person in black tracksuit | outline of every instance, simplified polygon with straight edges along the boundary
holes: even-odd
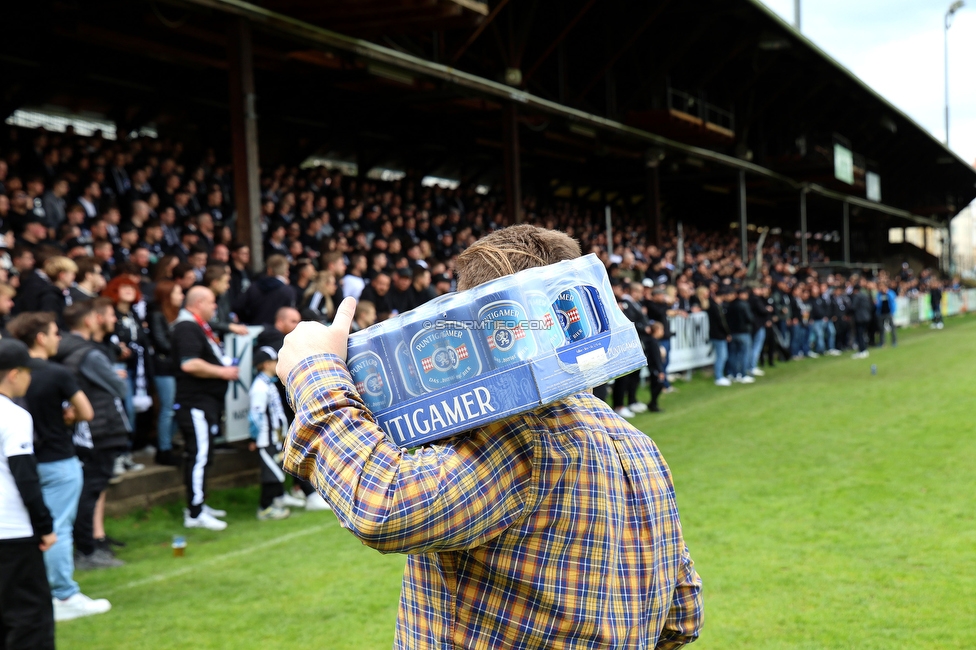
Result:
[[[932,328],[942,329],[944,326],[941,306],[943,294],[941,283],[937,280],[933,280],[930,289],[930,302],[933,315]]]
[[[852,304],[852,309],[856,331],[856,337],[855,337],[858,354],[862,356],[867,356],[868,338],[868,330],[871,323],[875,321],[874,315],[875,309],[870,298],[865,293],[859,285],[855,284],[853,287]]]
[[[836,339],[835,348],[838,350],[846,350],[850,345],[851,321],[851,303],[850,298],[846,295],[841,287],[836,287],[831,290],[830,298],[831,312],[831,318],[836,330]]]
[[[625,281],[616,283],[613,288],[620,308],[628,319],[635,325],[646,353],[647,339],[650,335],[650,327],[649,322],[640,305],[631,295],[630,285]],[[626,413],[631,412],[638,413],[644,411],[643,404],[638,402],[636,395],[640,380],[640,371],[638,370],[616,379],[613,386],[613,406],[616,411]],[[634,412],[634,407],[638,408]]]
[[[173,359],[176,366],[176,394],[174,402],[177,423],[184,434],[186,459],[184,466],[188,506],[184,518],[184,527],[200,527],[222,531],[227,525],[218,519],[223,513],[204,504],[207,473],[213,458],[212,438],[220,435],[221,421],[228,382],[238,380],[238,367],[226,358],[209,323],[216,309],[216,298],[210,289],[200,286],[191,288],[186,297],[185,305],[172,329]]]
[[[761,363],[765,353],[770,368],[774,367],[774,352],[776,344],[775,334],[772,330],[773,324],[772,320],[775,310],[772,300],[768,295],[768,289],[760,286],[755,288],[749,298],[749,303],[753,316],[753,349],[752,353],[754,361],[753,366],[754,370]]]
[[[650,381],[651,398],[647,406],[650,412],[662,412],[658,404],[659,397],[664,388],[665,372],[665,361],[661,354],[664,350],[661,342],[666,333],[662,322],[651,321],[651,334],[648,338],[645,349],[647,358]]]

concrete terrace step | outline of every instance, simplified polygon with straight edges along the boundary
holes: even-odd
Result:
[[[185,495],[183,466],[159,466],[155,464],[151,455],[135,452],[134,460],[146,465],[146,469],[135,472],[126,472],[120,483],[108,487],[106,501],[106,514],[113,516],[123,515],[141,508],[150,508],[157,505],[183,500]],[[259,479],[259,468],[256,456],[243,448],[215,449],[213,463],[208,472],[207,491],[258,484]]]

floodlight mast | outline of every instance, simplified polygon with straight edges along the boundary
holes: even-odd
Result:
[[[944,28],[945,80],[945,139],[946,147],[949,148],[949,83],[948,60],[948,31],[951,25],[955,13],[965,5],[964,0],[957,0],[950,5],[945,16]]]

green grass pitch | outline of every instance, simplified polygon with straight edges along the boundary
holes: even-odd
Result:
[[[663,414],[638,416],[633,422],[657,441],[673,471],[686,539],[705,585],[706,624],[696,649],[976,648],[976,523],[973,516],[976,491],[976,317],[950,318],[944,331],[903,331],[898,348],[872,349],[870,359],[824,358],[779,365],[754,385],[716,388],[703,376],[662,398]],[[360,545],[329,513],[297,513],[283,522],[256,522],[257,488],[218,492],[212,505],[229,510],[229,529],[220,533],[182,529],[181,504],[107,521],[108,533],[130,542],[119,554],[126,567],[77,574],[84,593],[113,601],[109,614],[57,624],[59,649],[260,648],[387,649],[392,645],[403,557],[381,555]],[[188,537],[187,556],[175,559],[169,546],[174,533]]]

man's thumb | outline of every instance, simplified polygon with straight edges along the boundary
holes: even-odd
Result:
[[[337,328],[344,333],[348,334],[350,330],[357,302],[355,298],[350,296],[345,298],[339,306],[331,327]]]

